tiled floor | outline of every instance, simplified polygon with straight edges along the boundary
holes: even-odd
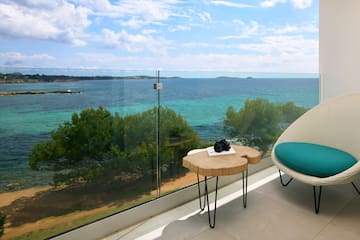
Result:
[[[329,240],[333,239],[350,240],[360,239],[360,197],[354,189],[351,184],[336,186],[329,186],[323,187],[319,214],[315,214],[314,207],[312,187],[294,180],[288,187],[282,187],[279,182],[275,168],[272,167],[250,177],[249,184],[248,204],[245,210],[242,204],[241,190],[242,182],[237,182],[224,188],[219,191],[215,229],[209,228],[207,214],[200,214],[198,210],[199,204],[197,200],[191,202],[118,233],[106,238],[107,240],[124,239],[192,239],[196,240],[221,239],[299,239]],[[261,186],[260,180],[269,182]],[[360,178],[355,181],[360,187]]]

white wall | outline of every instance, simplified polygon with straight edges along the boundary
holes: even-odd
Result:
[[[321,90],[321,99],[324,100],[331,97],[357,91],[360,92],[360,0],[319,0],[319,68],[321,80],[320,84]]]

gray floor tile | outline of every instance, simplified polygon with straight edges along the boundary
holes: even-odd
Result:
[[[338,229],[352,240],[352,236],[360,236],[360,198],[355,195],[350,187],[346,186],[334,186],[323,188],[320,213],[315,215],[312,191],[311,186],[299,182],[295,182],[285,188],[280,185],[277,179],[271,182],[249,193],[248,198],[248,207],[244,209],[242,203],[242,198],[238,198],[222,206],[217,209],[216,224],[216,229],[209,229],[206,214],[201,215],[197,214],[184,221],[178,221],[174,222],[165,228],[161,239],[173,239],[169,237],[177,236],[174,239],[218,239],[219,235],[223,234],[222,239],[288,239],[301,240],[321,238],[331,234]],[[330,228],[334,226],[337,228]]]
[[[201,214],[196,212],[185,220],[169,220],[158,239],[164,240],[171,239],[179,240],[190,239],[200,240],[204,239],[208,240],[215,239],[233,240],[237,239],[256,240],[260,239],[273,240],[283,239],[290,240],[330,240],[335,239],[347,240],[360,239],[360,197],[350,184],[335,186],[329,186],[323,187],[319,214],[315,214],[312,187],[306,184],[294,180],[288,187],[282,187],[278,178],[248,193],[247,208],[243,208],[243,200],[241,196],[217,208],[215,229],[211,229],[208,224],[208,217],[206,211]],[[241,190],[241,181],[220,190],[219,198]],[[193,205],[195,210],[199,206],[197,200],[187,204]],[[166,219],[171,219],[171,212],[164,215]],[[360,187],[360,177],[356,181]],[[212,194],[210,200],[214,200]]]
[[[342,240],[357,240],[360,238],[358,234],[351,231],[347,231],[346,229],[339,227],[331,223],[329,225],[314,238],[314,240],[337,240],[341,239]]]
[[[351,200],[336,216],[331,223],[335,226],[345,230],[344,231],[350,232],[358,236],[358,239],[360,239],[360,196],[357,196]]]

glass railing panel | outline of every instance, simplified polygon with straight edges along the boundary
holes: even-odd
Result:
[[[164,153],[161,157],[162,189],[160,193],[164,194],[197,182],[196,175],[181,166],[183,156],[190,150],[194,148],[212,146],[216,141],[224,138],[234,144],[251,146],[261,151],[263,159],[270,155],[272,145],[284,129],[307,110],[317,104],[319,100],[319,77],[315,74],[268,74],[225,72],[221,73],[211,72],[180,72],[162,71],[161,75],[164,88],[161,92],[161,106],[171,114],[167,116],[160,116],[166,122],[174,122],[171,129],[165,129],[162,133],[162,146]],[[191,128],[191,137],[187,137],[177,132],[180,126],[184,129]],[[178,123],[171,119],[172,112],[176,113],[186,124]]]
[[[153,199],[157,197],[155,159],[155,113],[156,97],[153,89],[154,75],[149,77],[138,77],[138,72],[132,72],[129,79],[124,71],[108,71],[99,72],[86,70],[16,69],[24,74],[40,74],[28,76],[22,75],[7,75],[7,81],[16,76],[20,83],[1,83],[0,121],[0,213],[6,215],[6,221],[0,214],[0,225],[5,227],[3,239],[43,239],[94,221]],[[65,76],[50,78],[41,74]]]
[[[86,76],[91,75],[88,71],[74,72],[55,72],[68,77],[63,79],[17,84],[1,84],[2,92],[28,91],[28,94],[2,95],[0,103],[1,118],[0,181],[0,212],[6,215],[4,240],[16,237],[20,239],[38,239],[45,238],[94,221],[145,202],[195,183],[197,179],[195,174],[182,167],[182,159],[190,149],[212,146],[215,141],[224,138],[235,144],[250,145],[264,152],[264,157],[268,156],[273,141],[291,122],[305,111],[318,103],[319,80],[317,75],[256,74],[250,73],[179,72],[161,71],[159,76],[164,88],[156,92],[152,87],[156,81],[154,72],[120,72],[108,71],[100,72],[95,76],[111,76],[67,79],[71,76]],[[42,73],[33,68],[31,74]],[[54,72],[44,72],[51,76]],[[43,94],[35,91],[48,91]]]

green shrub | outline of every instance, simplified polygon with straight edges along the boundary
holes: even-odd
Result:
[[[99,182],[109,182],[125,173],[143,177],[151,175],[155,173],[156,147],[156,135],[155,122],[157,109],[153,108],[141,113],[121,117],[118,113],[112,114],[100,106],[98,109],[85,109],[80,114],[74,113],[70,121],[65,121],[58,129],[51,132],[51,141],[36,143],[29,157],[29,165],[34,170],[50,170],[55,172],[54,179],[54,185],[65,184]],[[166,166],[174,166],[181,167],[182,156],[189,150],[198,146],[199,140],[197,133],[192,130],[184,119],[169,108],[160,108],[160,147],[161,165]]]
[[[303,107],[299,107],[291,102],[280,104],[271,103],[266,99],[257,98],[253,100],[246,100],[243,108],[241,108],[237,113],[234,108],[230,106],[227,110],[226,114],[226,118],[224,121],[225,132],[227,136],[232,138],[236,137],[245,145],[257,147],[265,154],[269,148],[270,145],[274,143],[284,129],[307,110]]]

